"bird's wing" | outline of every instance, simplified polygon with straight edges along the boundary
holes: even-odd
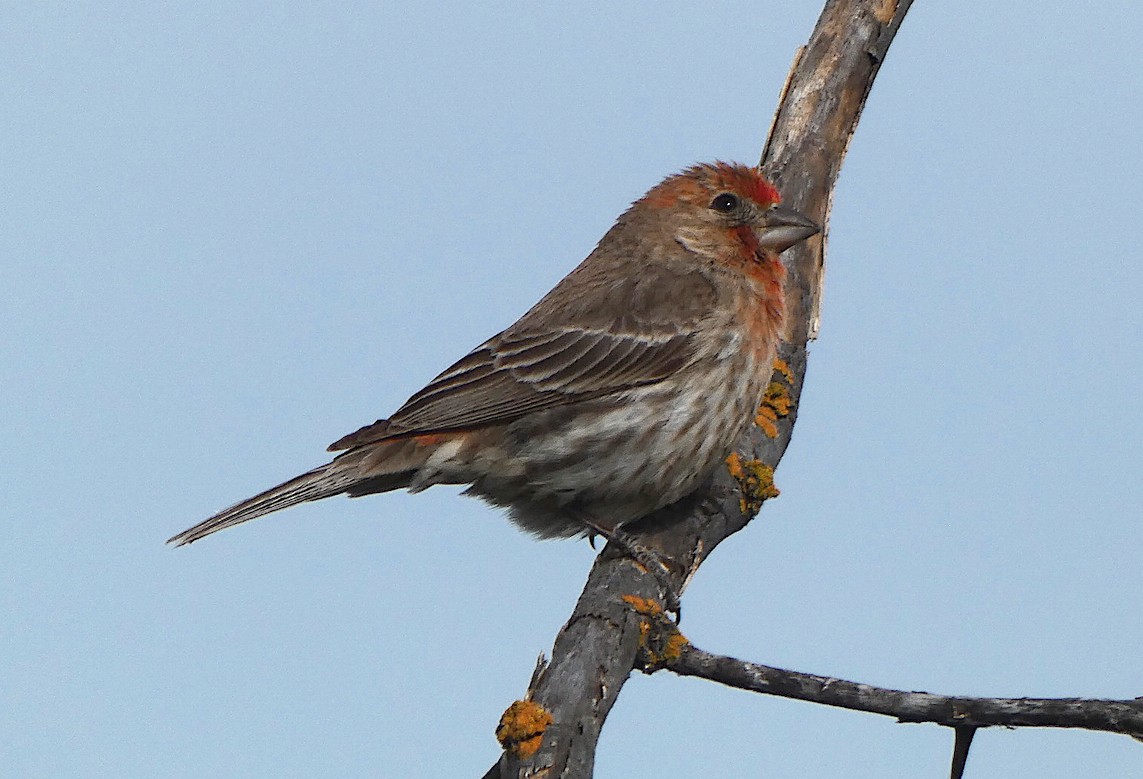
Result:
[[[331,445],[330,450],[348,449],[378,440],[504,423],[528,414],[662,381],[694,358],[697,323],[707,314],[715,290],[702,275],[663,271],[610,282],[602,292],[592,279],[576,279],[574,273],[512,327],[481,345],[418,391],[392,416],[356,431]],[[662,299],[665,285],[680,295],[670,306],[645,304]]]
[[[476,351],[417,393],[390,420],[397,425],[426,429],[466,427],[505,421],[526,413],[663,380],[685,364],[693,352],[690,334],[677,334],[673,337],[651,340],[638,335],[567,329],[517,338],[505,338],[491,346]]]
[[[585,330],[560,330],[511,340],[500,336],[470,353],[417,392],[394,415],[347,436],[330,447],[334,450],[350,448],[381,439],[468,428],[511,421],[526,414],[661,381],[689,362],[694,350],[690,333],[652,340],[637,336]]]

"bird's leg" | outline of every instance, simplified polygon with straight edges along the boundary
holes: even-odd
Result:
[[[681,606],[680,596],[670,580],[671,569],[663,555],[639,542],[636,538],[617,527],[609,529],[584,516],[582,520],[589,530],[588,534],[594,550],[594,537],[598,535],[617,545],[658,580],[665,593],[665,610],[679,614]]]

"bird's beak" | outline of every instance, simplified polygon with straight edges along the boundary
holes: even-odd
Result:
[[[820,226],[800,212],[791,208],[775,205],[765,211],[762,216],[762,225],[756,228],[760,248],[780,252],[820,232]]]

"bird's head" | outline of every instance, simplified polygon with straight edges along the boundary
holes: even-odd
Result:
[[[710,164],[698,164],[666,179],[647,193],[640,203],[661,213],[672,232],[674,240],[696,253],[716,260],[725,260],[730,250],[748,259],[759,260],[772,256],[819,232],[820,227],[800,212],[780,205],[780,196],[776,189],[753,168],[738,164],[717,162]]]

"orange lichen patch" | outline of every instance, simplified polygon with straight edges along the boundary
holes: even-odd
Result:
[[[683,651],[689,642],[681,632],[675,629],[668,639],[664,647],[663,655],[665,660],[670,661],[674,661],[681,657]]]
[[[628,595],[622,598],[638,613],[644,617],[639,623],[639,659],[642,672],[649,674],[678,660],[689,642],[668,617],[660,604],[654,600]]]
[[[683,651],[690,644],[687,638],[668,620],[664,620],[664,624],[657,626],[659,630],[649,629],[641,634],[640,649],[640,658],[641,670],[649,674],[678,661]]]
[[[775,358],[773,361],[773,370],[777,372],[781,375],[788,385],[792,386],[795,380],[793,373],[788,364],[783,360],[779,358]]]
[[[779,379],[769,382],[754,421],[768,437],[775,438],[780,434],[777,425],[778,420],[788,416],[794,407],[794,400],[791,390],[795,379],[792,371],[787,363],[783,360],[775,358],[772,363],[774,372],[778,375]]]
[[[763,402],[780,418],[788,415],[792,409],[793,405],[793,399],[789,390],[784,384],[777,382],[772,382],[768,385],[764,395]]]
[[[496,730],[496,736],[503,749],[519,759],[528,759],[536,753],[541,745],[544,732],[553,720],[552,714],[541,706],[531,701],[519,700],[512,703],[505,711]]]
[[[661,604],[652,599],[633,595],[623,595],[622,600],[631,606],[636,612],[645,616],[657,616],[663,614],[664,610]]]
[[[632,607],[635,612],[649,618],[641,621],[639,626],[641,646],[646,644],[650,634],[651,626],[651,620],[663,616],[664,612],[663,606],[653,599],[632,595],[623,595],[622,600]]]
[[[732,452],[726,459],[727,468],[731,476],[737,480],[742,480],[744,473],[741,457],[737,452]]]
[[[775,423],[775,419],[770,415],[770,411],[765,407],[761,407],[755,418],[755,424],[762,429],[765,434],[770,438],[776,438],[779,432]]]
[[[738,453],[731,453],[726,460],[728,471],[738,484],[740,491],[740,510],[744,513],[752,516],[757,513],[764,501],[780,494],[774,483],[774,473],[773,468],[756,459],[744,461]]]
[[[755,416],[755,422],[769,438],[776,438],[779,433],[776,422],[789,414],[793,406],[793,398],[788,388],[782,383],[774,381],[767,386],[762,402]]]

